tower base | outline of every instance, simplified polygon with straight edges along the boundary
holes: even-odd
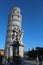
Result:
[[[19,56],[14,56],[14,58],[12,60],[10,57],[9,61],[4,65],[22,65],[23,63],[23,58],[22,58]]]

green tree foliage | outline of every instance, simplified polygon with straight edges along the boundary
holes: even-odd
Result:
[[[38,56],[41,55],[43,60],[43,48],[39,47],[36,47],[35,51],[34,48],[30,51],[28,50],[27,54],[28,58],[28,59],[32,59],[36,60],[37,54]]]

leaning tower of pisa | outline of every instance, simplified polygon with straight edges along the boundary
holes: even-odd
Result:
[[[13,7],[12,9],[11,7],[8,17],[8,22],[7,31],[6,38],[5,51],[5,58],[7,59],[13,57],[13,51],[14,51],[14,55],[18,55],[22,57],[23,57],[24,53],[24,45],[22,40],[23,34],[22,25],[21,27],[22,23],[22,20],[21,9],[17,7]],[[13,48],[12,44],[13,45],[14,43],[14,49]],[[18,42],[18,43],[17,44],[17,42]]]

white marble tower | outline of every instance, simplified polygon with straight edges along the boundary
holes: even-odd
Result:
[[[16,7],[11,8],[10,12],[8,17],[7,35],[6,35],[6,44],[5,44],[5,57],[7,60],[8,58],[13,57],[13,46],[11,46],[15,40],[15,42],[18,41],[19,42],[19,45],[18,48],[16,48],[14,51],[17,53],[17,51],[20,56],[23,57],[24,54],[24,47],[23,46],[25,45],[23,44],[22,37],[23,36],[23,30],[22,30],[22,26],[21,25],[22,24],[22,15],[21,15],[21,11],[20,8]],[[18,51],[19,51],[19,52]]]

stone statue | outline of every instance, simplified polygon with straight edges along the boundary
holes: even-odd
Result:
[[[12,39],[16,41],[16,40],[20,41],[22,36],[22,31],[18,28],[13,28],[15,29],[11,32],[13,32],[12,37]]]

